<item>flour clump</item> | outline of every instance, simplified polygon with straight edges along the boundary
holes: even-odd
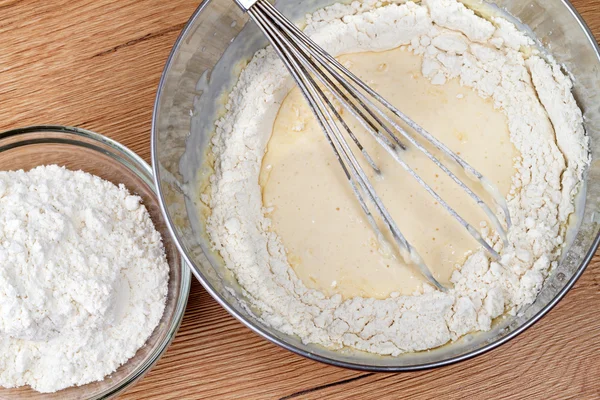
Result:
[[[131,195],[124,186],[117,186],[96,176],[80,171],[75,172],[56,166],[40,166],[28,172],[18,171],[0,172],[0,308],[0,385],[6,387],[29,385],[34,389],[43,392],[52,392],[68,387],[101,380],[131,358],[145,342],[161,319],[166,301],[169,269],[161,239],[139,197]]]

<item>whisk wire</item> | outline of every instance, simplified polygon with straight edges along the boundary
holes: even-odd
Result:
[[[498,254],[482,237],[477,230],[468,223],[445,201],[403,160],[402,151],[407,149],[395,131],[422,153],[453,180],[485,212],[506,246],[508,242],[507,230],[511,225],[507,204],[496,187],[481,174],[427,131],[391,104],[315,43],[266,0],[235,0],[248,13],[268,39],[300,88],[344,171],[353,191],[378,238],[383,240],[383,236],[364,198],[373,205],[390,231],[404,259],[416,265],[424,276],[439,289],[446,290],[433,276],[414,247],[406,240],[376,192],[340,130],[340,125],[363,155],[368,164],[377,174],[381,172],[375,162],[344,120],[332,102],[312,76],[330,93],[415,180],[477,240],[493,258],[499,258]],[[468,177],[480,183],[504,214],[507,229],[504,228],[498,217],[485,202],[421,143],[401,126],[386,112],[373,102],[376,101],[465,171]]]
[[[468,223],[412,169],[402,158],[397,148],[389,142],[389,140],[378,131],[363,123],[363,127],[369,131],[379,144],[383,146],[394,159],[398,163],[438,202],[491,254],[494,259],[500,258],[498,254],[481,236],[477,230]],[[291,49],[295,56],[303,64],[308,67],[317,78],[359,122],[363,120],[356,113],[355,105],[348,104],[348,99],[341,92],[322,71],[317,70],[317,67],[311,59],[310,55],[300,49],[298,44],[292,40],[290,36],[295,33],[283,27],[284,32],[288,33],[287,37]],[[457,183],[491,216],[496,217],[485,203],[473,192],[453,173],[446,167],[423,146],[399,126],[390,120],[394,127],[418,149],[422,152]],[[381,111],[366,97],[362,99],[377,110]],[[392,137],[397,143],[401,143],[393,133],[386,129]],[[346,87],[347,82],[340,82]],[[384,113],[383,118],[389,118]]]
[[[299,38],[304,51],[304,58],[317,60],[321,66],[339,82],[350,95],[357,99],[362,108],[373,116],[372,108],[417,148],[422,152],[467,193],[486,214],[503,240],[504,244],[508,244],[507,233],[496,215],[482,199],[476,194],[459,178],[392,119],[369,99],[350,85],[345,79],[332,69],[328,62],[336,67],[341,73],[345,75],[392,112],[409,126],[458,164],[476,180],[480,181],[485,190],[491,194],[496,204],[500,206],[506,218],[507,226],[510,227],[510,218],[505,199],[500,195],[498,190],[481,174],[448,148],[436,138],[391,104],[352,73],[345,68],[334,58],[318,46],[303,32],[293,24],[274,7],[269,3],[263,0],[258,0],[256,5],[287,33],[290,41],[295,44],[299,44],[295,37]],[[414,178],[473,236],[496,259],[500,256],[484,241],[475,229],[462,218],[443,200],[430,188],[425,187],[425,183],[417,174],[409,172]],[[330,91],[335,95],[340,95],[341,90],[328,79],[326,84],[321,78],[328,78],[323,72],[314,70],[313,72]],[[375,120],[395,142],[405,149],[402,143],[392,131],[378,119]],[[370,122],[369,127],[364,125],[363,120],[367,120],[363,113],[354,116],[373,136],[377,130]],[[352,112],[351,108],[356,111],[356,107],[344,94],[341,99],[336,96],[342,105]],[[388,142],[385,143],[386,150],[390,151]],[[393,152],[397,150],[392,147]]]
[[[335,121],[331,115],[330,110],[337,113],[333,105],[308,72],[303,62],[305,58],[297,56],[293,51],[291,46],[282,33],[265,23],[260,28],[274,45],[281,46],[275,49],[279,54],[286,57],[284,61],[285,65],[290,68],[302,92],[316,116],[349,180],[355,194],[369,222],[376,232],[378,239],[383,241],[383,236],[377,225],[375,220],[361,194],[362,191],[375,206],[387,226],[406,261],[415,264],[423,275],[440,290],[447,290],[433,276],[414,247],[408,243],[375,191],[355,156],[344,139]],[[264,23],[264,17],[249,10],[253,18],[259,23]],[[345,164],[349,164],[352,168],[348,169]]]

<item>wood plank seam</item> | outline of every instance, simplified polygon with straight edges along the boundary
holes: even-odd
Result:
[[[375,373],[367,373],[356,377],[355,377],[323,385],[317,386],[313,388],[303,390],[280,398],[279,400],[287,400],[295,398],[311,393],[330,388],[337,386],[345,385],[366,378],[376,375]]]
[[[158,38],[175,31],[179,32],[185,27],[186,23],[181,23],[165,29],[157,31],[153,33],[149,33],[143,36],[115,46],[113,48],[97,53],[92,56],[92,58],[100,57],[108,54],[113,53],[123,48],[135,45],[142,42],[156,38]]]

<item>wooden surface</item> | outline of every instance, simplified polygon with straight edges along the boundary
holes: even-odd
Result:
[[[122,399],[192,399],[211,398],[278,399],[412,398],[468,399],[600,399],[600,256],[597,256],[584,275],[559,305],[538,323],[514,340],[480,357],[454,365],[424,372],[393,374],[375,374],[345,370],[313,362],[288,352],[260,338],[224,311],[195,281],[183,324],[173,344],[157,365],[143,380],[124,395]],[[197,0],[53,0],[48,1],[0,0],[0,130],[35,124],[57,124],[79,126],[105,134],[123,143],[149,161],[151,113],[156,89],[163,66],[176,37],[197,5]],[[595,33],[600,38],[600,0],[574,0],[575,4]]]

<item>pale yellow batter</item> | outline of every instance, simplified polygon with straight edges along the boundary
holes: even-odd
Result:
[[[357,296],[385,298],[392,293],[411,294],[425,281],[414,265],[404,265],[395,255],[384,255],[375,236],[358,204],[329,144],[298,89],[294,89],[286,98],[280,109],[262,166],[261,182],[265,207],[272,207],[273,230],[280,236],[287,250],[289,262],[306,285],[329,294],[340,293],[346,298]],[[454,81],[436,87],[420,74],[421,58],[407,51],[397,49],[379,53],[362,53],[343,56],[339,59],[378,92],[457,153],[497,185],[504,196],[510,188],[514,159],[517,153],[510,141],[505,116],[471,90]],[[344,116],[383,172],[383,179],[375,177],[365,162],[364,167],[372,178],[372,182],[406,238],[414,245],[439,281],[447,283],[456,264],[463,263],[468,253],[479,248],[478,243],[382,148],[344,111]],[[481,221],[486,221],[485,215],[458,186],[416,149],[409,148],[403,155],[410,166],[469,222],[478,228]],[[473,189],[485,199],[485,192],[464,177]],[[356,150],[357,157],[362,160],[361,154]]]

